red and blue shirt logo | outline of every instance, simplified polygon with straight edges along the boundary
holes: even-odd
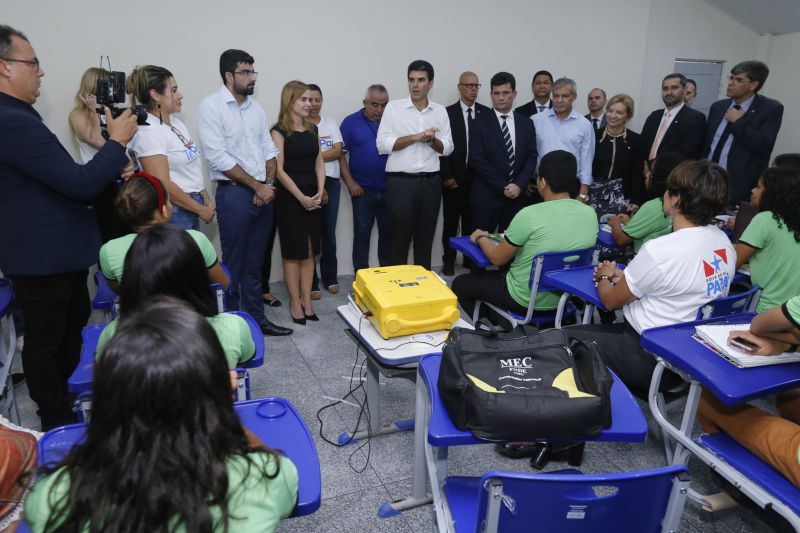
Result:
[[[713,259],[710,261],[702,261],[706,282],[707,292],[707,296],[714,298],[722,296],[726,294],[730,283],[730,277],[728,271],[723,267],[728,265],[727,249],[719,249],[713,251]]]

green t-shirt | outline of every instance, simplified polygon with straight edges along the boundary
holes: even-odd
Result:
[[[230,313],[220,313],[220,314],[206,318],[216,333],[223,348],[230,368],[235,368],[241,363],[248,361],[254,356],[255,346],[248,323],[241,317]],[[116,332],[117,320],[115,319],[108,323],[101,333],[97,345],[95,356],[96,360],[105,346]]]
[[[749,260],[751,281],[761,286],[762,292],[756,311],[760,313],[779,305],[800,293],[800,275],[797,274],[800,263],[800,244],[794,238],[793,234],[784,223],[780,228],[771,211],[764,211],[754,217],[738,241],[757,249]]]
[[[247,459],[241,456],[230,457],[226,462],[229,480],[229,531],[242,532],[271,532],[275,530],[280,520],[289,516],[293,510],[296,503],[298,490],[298,474],[295,465],[286,457],[280,457],[280,471],[275,479],[268,479],[262,476],[259,468],[271,475],[275,470],[275,463],[269,455],[261,453],[249,453],[249,457],[255,464],[248,465]],[[25,519],[30,530],[35,533],[43,532],[53,506],[48,502],[56,502],[65,497],[69,489],[69,476],[57,477],[61,470],[57,470],[36,482],[25,501]],[[213,530],[223,531],[218,507],[211,507],[212,516],[218,521]]]
[[[512,219],[505,236],[509,243],[520,248],[506,276],[506,282],[509,293],[518,304],[527,307],[531,293],[529,286],[530,274],[533,258],[537,253],[566,251],[587,248],[595,245],[597,240],[598,226],[597,216],[592,208],[576,200],[570,199],[560,199],[540,203],[524,208]],[[557,307],[561,294],[557,292],[547,292],[536,295],[535,310],[551,310]]]
[[[99,262],[100,268],[105,278],[114,281],[121,282],[124,263],[126,255],[138,234],[132,233],[109,241],[101,247],[99,254]],[[201,232],[189,229],[188,232],[193,238],[199,247],[207,268],[212,268],[217,261],[217,255],[213,246],[206,236]]]
[[[649,240],[663,236],[672,232],[672,227],[669,218],[664,215],[662,199],[656,198],[644,203],[631,219],[629,223],[624,226],[623,232],[633,239],[633,248],[635,253],[638,253],[642,245]]]

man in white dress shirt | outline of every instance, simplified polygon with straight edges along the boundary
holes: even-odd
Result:
[[[441,201],[441,180],[439,174],[439,155],[449,156],[454,149],[448,116],[444,106],[429,101],[428,94],[433,86],[434,72],[432,65],[425,60],[415,60],[408,66],[409,97],[389,102],[384,112],[376,140],[376,146],[379,153],[389,155],[386,166],[387,180],[386,201],[389,220],[393,233],[391,264],[407,264],[409,246],[413,240],[414,263],[430,270],[433,239]]]
[[[579,188],[577,183],[571,195],[587,204],[589,188],[592,182],[592,165],[595,148],[595,134],[591,123],[583,116],[573,109],[573,104],[577,97],[576,81],[568,78],[560,78],[554,83],[552,97],[553,107],[531,117],[535,127],[538,157],[539,163],[544,155],[555,150],[564,150],[573,154],[577,160]]]
[[[227,50],[220,56],[220,73],[224,85],[202,101],[197,114],[198,130],[202,152],[208,163],[211,179],[217,183],[216,200],[223,260],[231,272],[231,295],[228,307],[245,311],[256,320],[265,335],[289,335],[293,330],[275,325],[266,319],[262,297],[261,270],[274,217],[272,201],[276,192],[272,184],[275,174],[278,151],[269,134],[265,113],[260,105],[251,98],[258,74],[253,68],[254,58],[242,50]]]

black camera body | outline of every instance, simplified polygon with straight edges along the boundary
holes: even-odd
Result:
[[[106,119],[103,106],[108,106],[111,112],[112,118],[116,118],[124,112],[125,108],[116,107],[116,104],[123,104],[126,100],[125,85],[125,72],[111,71],[107,79],[97,79],[96,92],[96,101],[98,105],[96,110],[100,118],[101,132],[104,138],[108,138]],[[132,113],[136,118],[138,126],[147,126],[147,112],[144,105],[137,105],[130,108]]]

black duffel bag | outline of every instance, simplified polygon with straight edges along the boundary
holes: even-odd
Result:
[[[438,383],[439,393],[454,424],[461,430],[469,430],[478,438],[499,441],[528,441],[553,438],[593,438],[611,424],[610,391],[613,379],[600,358],[596,346],[570,337],[561,329],[551,329],[540,332],[531,327],[519,326],[509,333],[500,332],[493,326],[481,320],[476,329],[454,328],[445,343]]]

